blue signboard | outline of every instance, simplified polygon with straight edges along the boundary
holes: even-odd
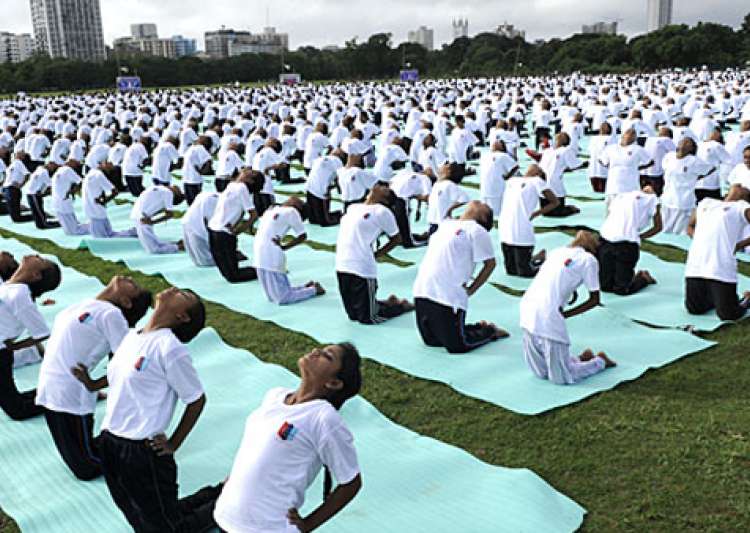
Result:
[[[141,90],[142,86],[140,77],[134,76],[121,76],[117,78],[117,89],[121,92],[138,92]]]
[[[400,78],[401,82],[415,82],[419,81],[419,71],[415,69],[408,70],[400,70]]]

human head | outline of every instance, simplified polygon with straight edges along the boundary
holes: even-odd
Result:
[[[606,122],[603,122],[600,127],[599,131],[600,135],[611,135],[612,131],[612,127],[610,123]]]
[[[387,184],[378,182],[373,186],[368,194],[367,199],[368,203],[375,203],[383,205],[391,209],[395,203],[395,193],[391,190]]]
[[[303,221],[306,221],[309,217],[309,209],[306,203],[299,198],[300,197],[292,196],[285,201],[283,205],[287,207],[292,207],[296,209],[299,213]]]
[[[523,177],[539,177],[546,180],[546,176],[544,172],[540,166],[536,163],[532,163],[527,169]]]
[[[740,184],[733,184],[730,188],[724,200],[728,202],[741,200],[750,201],[750,190],[747,189]]]
[[[151,292],[140,287],[132,278],[124,276],[114,276],[110,281],[105,290],[110,295],[110,301],[121,310],[129,326],[133,328],[146,313],[152,304],[152,296]]]
[[[24,283],[29,287],[33,300],[48,292],[55,290],[59,285],[61,281],[61,271],[59,266],[55,263],[38,255],[27,255],[22,259],[21,263],[10,279],[20,283]]]
[[[570,137],[567,133],[563,132],[559,132],[555,137],[555,146],[558,147],[565,147],[570,145]]]
[[[473,200],[467,204],[464,212],[461,217],[462,220],[474,220],[481,226],[488,231],[491,231],[493,224],[493,213],[491,208],[487,205],[477,200]]]
[[[316,348],[298,360],[299,369],[303,380],[308,380],[321,387],[324,392],[324,397],[337,411],[349,399],[359,393],[362,384],[361,369],[361,359],[356,347],[350,343],[340,343],[320,348]]]
[[[694,140],[688,137],[684,137],[679,143],[677,147],[677,157],[681,158],[685,157],[689,155],[696,155],[697,151],[697,146]]]
[[[750,145],[743,150],[743,161],[747,168],[750,168]]]
[[[199,334],[205,326],[206,314],[204,305],[200,298],[193,292],[187,289],[179,289],[174,286],[161,292],[156,295],[155,313],[159,313],[169,317],[168,324],[175,336],[183,343],[188,343]]]
[[[599,241],[597,235],[589,231],[585,230],[579,230],[570,246],[578,246],[583,248],[590,253],[595,254],[599,246]]]
[[[493,141],[492,147],[492,151],[495,152],[507,152],[506,144],[505,144],[503,140],[497,140]]]
[[[635,129],[631,128],[622,133],[621,144],[623,146],[627,146],[633,144],[637,139],[637,135]]]
[[[4,282],[8,280],[15,272],[18,269],[19,265],[14,256],[10,253],[6,251],[2,251],[0,254],[0,278]]]
[[[251,194],[259,193],[263,188],[265,181],[265,177],[261,172],[245,168],[236,179],[237,181],[245,184]]]

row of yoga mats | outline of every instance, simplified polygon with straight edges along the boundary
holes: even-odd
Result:
[[[455,447],[418,434],[392,422],[360,396],[347,403],[341,412],[354,435],[363,474],[363,489],[354,501],[320,531],[369,533],[384,531],[384,519],[389,531],[472,532],[567,532],[579,528],[586,510],[551,486],[530,470],[492,466]],[[0,413],[0,507],[16,520],[23,533],[46,532],[75,533],[129,531],[126,522],[114,505],[102,480],[86,483],[76,480],[64,465],[55,448],[43,418],[15,423]],[[205,329],[189,347],[208,399],[205,411],[178,455],[180,495],[187,495],[208,484],[216,484],[227,476],[242,435],[245,417],[261,402],[266,391],[275,386],[296,387],[299,378],[280,366],[264,363],[248,352],[226,345],[213,329]],[[94,295],[103,287],[99,281],[64,266],[62,286],[48,296],[56,302],[41,309],[49,324],[60,309]],[[16,379],[22,391],[35,386],[39,365],[16,369]],[[318,479],[309,490],[303,515],[321,502],[322,479]],[[35,252],[24,244],[10,239],[0,239],[0,248],[21,256]],[[104,403],[100,402],[95,416],[99,422],[103,417]],[[101,367],[92,373],[100,376]]]

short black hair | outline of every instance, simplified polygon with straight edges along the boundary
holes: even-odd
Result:
[[[55,290],[60,285],[61,279],[61,271],[59,266],[55,263],[51,261],[48,261],[48,266],[41,271],[41,276],[39,280],[28,284],[33,300],[48,292]]]
[[[4,268],[0,269],[0,278],[4,282],[11,278],[19,266],[18,262],[13,258],[11,262]]]
[[[194,339],[205,327],[206,317],[205,305],[198,295],[191,290],[185,289],[185,291],[195,296],[198,301],[188,311],[189,321],[172,328],[174,335],[183,343],[188,343]]]
[[[131,300],[131,306],[128,310],[120,308],[130,328],[135,327],[137,323],[141,320],[151,306],[153,301],[152,293],[147,290],[142,290],[136,297]]]

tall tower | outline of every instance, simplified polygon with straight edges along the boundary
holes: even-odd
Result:
[[[101,61],[105,59],[105,51],[99,0],[30,0],[30,4],[34,36],[38,50],[52,57],[60,57],[90,61]]]
[[[469,23],[468,19],[459,18],[458,20],[454,19],[452,22],[453,34],[453,40],[460,38],[469,36]]]
[[[673,4],[673,0],[648,0],[647,16],[648,20],[648,32],[656,31],[672,23]]]

